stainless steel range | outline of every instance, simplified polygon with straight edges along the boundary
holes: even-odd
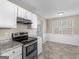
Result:
[[[22,49],[22,59],[38,59],[37,52],[38,54],[37,47],[37,38],[32,37],[28,37],[28,33],[26,32],[21,32],[17,33],[13,33],[12,35],[12,39],[15,41],[20,42],[23,44]]]

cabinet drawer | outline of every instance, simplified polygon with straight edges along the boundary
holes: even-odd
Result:
[[[22,53],[22,46],[18,47],[13,49],[13,50],[6,52],[3,54],[1,55],[4,56],[8,56],[15,55],[19,53],[19,54]]]

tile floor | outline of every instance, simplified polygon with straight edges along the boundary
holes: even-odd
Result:
[[[53,42],[46,42],[43,46],[43,55],[42,53],[39,57],[39,59],[79,59],[79,46],[70,45],[66,44],[57,43]]]

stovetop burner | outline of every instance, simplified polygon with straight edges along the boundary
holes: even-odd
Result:
[[[12,39],[15,41],[19,42],[23,44],[26,44],[33,41],[37,40],[37,38],[33,37],[28,37],[28,33],[26,32],[27,33],[23,32],[19,32],[21,33],[13,33],[12,35]]]
[[[12,39],[15,41],[19,42],[23,44],[26,44],[35,40],[37,40],[37,38],[32,37],[28,37],[28,33],[26,32],[20,32],[18,33],[13,33],[12,35]]]

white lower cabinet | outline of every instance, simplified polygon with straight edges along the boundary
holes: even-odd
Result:
[[[17,56],[15,56],[17,57],[13,59],[22,59],[22,55],[21,54]]]
[[[18,47],[17,47],[12,50],[9,51],[2,54],[1,55],[1,56],[5,56],[9,58],[7,59],[22,59],[22,46]]]
[[[22,52],[21,54],[14,56],[13,56],[8,59],[22,59]]]
[[[38,55],[42,53],[42,38],[40,37],[38,37]]]

